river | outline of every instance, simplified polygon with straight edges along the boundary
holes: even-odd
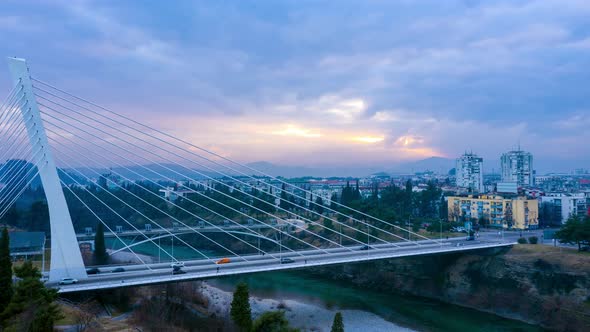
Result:
[[[537,332],[545,330],[535,326],[466,308],[437,301],[411,296],[390,294],[358,288],[349,283],[336,281],[308,274],[302,269],[292,271],[260,273],[211,279],[207,281],[212,286],[231,292],[239,282],[246,282],[249,286],[251,295],[261,298],[280,300],[292,300],[329,309],[354,310],[374,314],[385,320],[403,328],[398,330],[428,331],[485,332],[504,331]],[[157,257],[157,249],[147,244],[135,248],[137,252]],[[186,247],[175,246],[174,251],[176,256],[194,257],[195,253]],[[118,244],[110,243],[107,245],[117,248]],[[171,247],[163,249],[171,251]]]
[[[251,294],[258,297],[281,300],[288,299],[311,304],[330,309],[358,310],[372,313],[396,325],[409,328],[415,331],[468,331],[473,332],[482,331],[514,331],[531,332],[543,331],[543,329],[517,321],[502,318],[495,315],[427,299],[410,296],[387,294],[355,287],[349,283],[330,280],[315,276],[311,276],[303,271],[291,271],[287,272],[272,272],[220,278],[209,280],[209,284],[227,291],[232,291],[237,283],[246,282],[249,286]]]

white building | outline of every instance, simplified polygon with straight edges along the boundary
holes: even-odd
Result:
[[[571,216],[575,215],[584,216],[587,212],[586,198],[584,193],[548,193],[540,197],[541,204],[549,203],[552,210],[552,215],[555,220],[560,220],[563,225]]]
[[[534,185],[533,161],[533,157],[531,153],[519,150],[504,153],[501,157],[502,182],[516,182],[519,187]]]
[[[475,153],[466,153],[456,160],[456,183],[457,187],[468,188],[472,192],[478,192],[480,193],[484,191],[483,176],[483,158],[478,157]]]

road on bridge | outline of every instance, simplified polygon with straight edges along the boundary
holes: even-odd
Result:
[[[362,250],[360,245],[355,246],[303,251],[278,253],[270,253],[266,255],[249,255],[234,258],[230,257],[232,261],[227,264],[215,264],[214,260],[197,260],[185,261],[184,274],[174,274],[169,262],[144,265],[138,265],[116,266],[125,268],[125,272],[115,273],[110,272],[116,267],[104,267],[101,274],[90,275],[88,279],[80,280],[78,284],[60,286],[55,283],[47,283],[48,286],[59,288],[60,293],[113,288],[207,278],[228,275],[299,268],[366,261],[380,259],[455,252],[509,246],[514,244],[513,240],[502,240],[493,235],[487,235],[476,240],[468,241],[463,237],[446,240],[440,243],[429,241],[412,242],[371,245],[371,250]],[[294,262],[281,265],[281,258],[291,258]]]

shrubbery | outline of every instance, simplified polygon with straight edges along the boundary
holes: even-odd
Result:
[[[516,241],[520,244],[527,244],[527,242],[526,238],[522,237],[521,237]]]
[[[528,238],[528,243],[531,244],[537,244],[538,242],[538,237],[534,236],[532,236]]]

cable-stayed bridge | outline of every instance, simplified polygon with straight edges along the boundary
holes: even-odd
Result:
[[[0,109],[0,185],[0,218],[4,216],[36,178],[40,178],[48,204],[51,234],[51,255],[48,285],[59,287],[61,292],[90,290],[203,278],[215,276],[347,263],[388,258],[461,251],[506,246],[514,243],[491,237],[475,241],[432,239],[390,220],[386,220],[336,202],[322,202],[308,189],[259,171],[190,142],[178,138],[59,88],[32,75],[24,59],[8,58],[13,85]],[[121,244],[110,253],[127,252],[133,262],[116,266],[100,266],[100,274],[88,275],[78,242],[91,240],[88,233],[75,234],[74,225],[103,225],[106,237]],[[159,192],[169,190],[170,186],[184,193],[175,201],[162,196]],[[154,255],[136,250],[148,245],[158,253],[158,262],[154,262]],[[77,284],[57,285],[68,278],[77,279]],[[172,269],[171,262],[184,267]],[[108,178],[101,170],[109,169]]]

